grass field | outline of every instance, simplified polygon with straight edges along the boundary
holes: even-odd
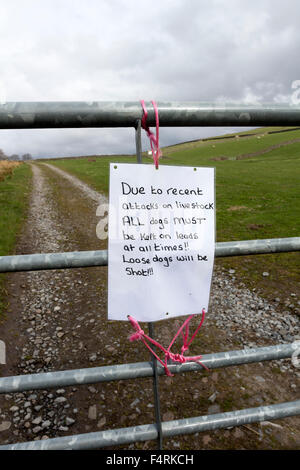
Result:
[[[217,241],[222,241],[293,237],[300,236],[300,203],[299,194],[300,158],[300,130],[269,134],[267,132],[278,130],[278,128],[262,128],[243,133],[254,133],[254,136],[238,137],[231,139],[220,139],[185,143],[164,149],[161,164],[195,166],[212,166],[216,169]],[[299,292],[299,279],[300,257],[299,252],[273,255],[262,255],[243,257],[234,257],[215,261],[226,269],[232,268],[237,271],[237,277],[249,286],[254,287],[263,292],[266,297],[280,297],[280,292],[285,296]],[[99,191],[108,193],[109,162],[135,162],[135,157],[121,156],[97,157],[51,160],[49,162],[76,175]],[[151,163],[152,159],[144,154],[143,163]],[[262,276],[262,272],[268,272],[270,276]]]
[[[0,256],[13,254],[19,232],[25,217],[26,213],[31,177],[31,170],[28,164],[23,163],[14,166],[14,168],[9,168],[9,169],[0,181]],[[4,275],[0,275],[0,318],[3,307]]]

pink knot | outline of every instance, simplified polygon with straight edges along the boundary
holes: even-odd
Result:
[[[150,143],[152,154],[156,169],[158,169],[159,161],[159,159],[162,155],[161,151],[159,147],[159,118],[157,105],[155,101],[152,101],[153,106],[155,114],[156,126],[156,136],[153,134],[147,124],[147,118],[148,114],[144,100],[141,100],[142,110],[143,108],[143,114],[142,118],[141,123],[142,128],[145,130],[150,140]]]
[[[129,337],[130,341],[141,340],[144,335],[144,331],[142,330],[140,330]]]
[[[169,358],[170,359],[175,362],[178,362],[182,364],[188,362],[196,362],[200,365],[207,370],[209,370],[204,364],[199,361],[202,357],[201,355],[192,357],[184,357],[184,352],[188,350],[190,345],[203,323],[205,315],[205,312],[203,308],[202,313],[202,318],[198,326],[192,336],[188,342],[188,336],[189,330],[188,326],[190,321],[194,315],[190,315],[180,328],[174,337],[169,346],[167,350],[155,340],[144,333],[135,319],[128,314],[128,318],[131,324],[136,331],[137,332],[130,336],[130,341],[141,340],[158,361],[164,368],[167,375],[171,377],[174,375],[169,371],[167,362]],[[181,354],[173,354],[170,350],[174,342],[178,336],[182,331],[185,326],[186,330],[184,335],[183,333],[183,339],[184,343],[181,350]],[[156,353],[150,346],[147,342],[148,341],[151,343],[165,354],[165,358],[164,363],[161,359]]]
[[[184,363],[186,362],[186,358],[181,354],[174,354],[168,351],[167,353],[166,351],[166,358],[169,359],[170,359],[176,362]]]

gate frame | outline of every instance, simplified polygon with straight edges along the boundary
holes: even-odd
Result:
[[[155,408],[156,424],[62,437],[38,441],[0,446],[0,449],[88,449],[158,438],[158,449],[162,450],[162,436],[195,433],[201,431],[241,425],[247,423],[300,415],[300,400],[255,408],[166,422],[161,423],[158,377],[165,372],[152,354],[150,363],[140,363],[111,366],[0,378],[0,393],[15,392],[76,384],[89,383],[152,376]],[[92,127],[134,127],[136,147],[137,162],[142,163],[141,125],[142,111],[140,105],[134,102],[62,102],[42,103],[7,103],[0,105],[0,129]],[[268,125],[281,126],[300,125],[300,107],[275,105],[251,106],[190,103],[158,103],[160,126],[264,126]],[[61,269],[92,266],[107,265],[107,252],[101,251],[6,256],[0,258],[0,272],[12,272],[42,269]],[[291,357],[300,347],[299,341],[294,343],[247,350],[219,353],[203,356],[202,362],[207,366],[212,368]],[[231,256],[247,254],[274,253],[300,250],[300,236],[294,238],[244,241],[221,243],[216,243],[216,252],[219,244],[221,256]],[[174,373],[203,370],[202,364],[190,363],[177,365],[170,363],[170,370]],[[152,106],[148,103],[149,113],[147,121],[149,126],[155,125],[155,118]],[[154,323],[148,323],[149,336],[154,337]]]

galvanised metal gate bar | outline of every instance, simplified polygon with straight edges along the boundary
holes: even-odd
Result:
[[[107,250],[98,250],[94,251],[86,251],[22,255],[4,256],[0,257],[0,273],[9,272],[73,268],[78,268],[96,266],[106,266],[108,262],[108,254]],[[228,242],[217,242],[215,249],[215,257],[223,257],[242,256],[254,254],[264,254],[300,251],[300,237],[293,237],[289,238],[252,240]]]
[[[162,422],[162,433],[163,437],[172,437],[183,434],[192,434],[209,430],[213,430],[237,426],[274,419],[278,419],[293,416],[299,414],[300,404],[300,400],[292,402],[286,402],[286,403],[234,411],[205,416],[196,417],[171,421]],[[149,440],[155,440],[158,436],[157,427],[153,424],[132,427],[116,429],[63,437],[31,442],[0,446],[0,450],[80,450],[97,449],[109,446],[114,446],[127,444],[133,442],[141,442]]]
[[[156,377],[165,373],[155,360],[150,363],[140,363],[37,374],[30,374],[23,376],[0,378],[0,394],[45,388],[154,376],[154,388],[157,424],[152,424],[85,434],[4,446],[0,446],[0,449],[90,449],[158,438],[161,447],[162,437],[193,433],[266,420],[300,415],[300,400],[281,404],[160,423],[159,395]],[[71,102],[27,103],[7,103],[0,105],[0,129],[102,127],[135,127],[137,161],[142,163],[141,132],[142,110],[140,104],[135,102]],[[300,107],[279,105],[245,106],[226,104],[176,103],[158,103],[160,126],[296,126],[300,125]],[[9,256],[0,258],[0,272],[23,271],[45,269],[60,269],[107,265],[107,251],[89,251],[85,252],[57,253]],[[291,357],[299,347],[299,341],[290,344],[205,355],[201,361],[210,368],[216,368],[261,361]],[[289,238],[216,243],[216,256],[232,256],[293,251],[300,251],[300,238]],[[202,366],[194,363],[170,365],[170,370],[174,373],[202,370]],[[155,123],[155,118],[150,104],[147,124],[152,127]],[[149,330],[153,330],[153,325],[149,323]]]
[[[153,364],[146,362],[136,363],[70,370],[13,376],[0,378],[0,394],[7,393],[15,393],[24,391],[88,384],[140,378],[153,377],[154,373]],[[226,367],[280,359],[290,358],[300,345],[300,342],[295,341],[294,343],[272,346],[256,348],[249,348],[240,350],[225,352],[203,355],[201,361],[210,369],[214,369]],[[183,364],[171,363],[168,367],[172,374],[176,374],[190,372],[202,371],[203,367],[199,363],[191,362],[187,362]],[[159,375],[164,375],[166,370],[158,363],[157,371]]]
[[[52,128],[86,128],[101,127],[105,128],[118,127],[135,127],[138,120],[142,119],[142,109],[139,102],[8,102],[0,105],[0,129]],[[300,126],[300,106],[288,105],[267,104],[251,106],[247,105],[224,103],[176,102],[157,102],[159,114],[159,123],[161,127],[210,126],[291,126]],[[155,118],[152,103],[146,102],[148,113],[147,122],[148,126],[155,126]]]

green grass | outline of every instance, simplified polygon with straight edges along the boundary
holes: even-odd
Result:
[[[266,135],[267,130],[276,130],[276,128],[256,129],[260,139],[255,136],[230,140],[190,142],[164,149],[161,165],[212,166],[216,168],[216,201],[217,241],[222,241],[293,237],[300,236],[300,209],[299,186],[300,164],[300,142],[292,143],[291,140],[300,139],[300,130]],[[264,255],[218,259],[217,263],[226,268],[232,267],[237,269],[243,281],[252,287],[262,288],[267,295],[274,296],[280,285],[283,290],[287,289],[291,292],[299,291],[299,252],[274,255]],[[68,171],[85,181],[99,191],[108,193],[109,162],[135,162],[135,157],[121,157],[113,156],[88,158],[51,160],[50,163]],[[236,157],[266,150],[269,152],[242,159]],[[267,278],[262,277],[262,271],[268,271],[271,275]],[[269,149],[274,146],[287,142],[291,142],[279,148]],[[227,160],[214,160],[221,156],[226,156]],[[151,162],[150,158],[144,155],[144,162]]]
[[[233,159],[239,155],[260,151],[273,145],[277,145],[282,143],[300,138],[300,130],[279,133],[277,134],[267,134],[265,129],[261,129],[254,136],[250,136],[239,138],[231,139],[188,142],[181,145],[166,148],[164,155],[171,156],[174,152],[191,151],[188,158],[193,158],[193,156],[205,158],[209,157],[209,158],[221,156],[225,156]],[[247,133],[252,133],[255,131],[250,131]],[[275,131],[275,128],[270,129]],[[239,133],[241,136],[243,133]]]
[[[14,169],[13,173],[0,182],[0,239],[0,256],[10,255],[14,253],[18,235],[19,233],[26,214],[31,178],[31,170],[28,164],[23,164]],[[0,318],[3,310],[4,288],[5,275],[1,274],[0,277]]]

